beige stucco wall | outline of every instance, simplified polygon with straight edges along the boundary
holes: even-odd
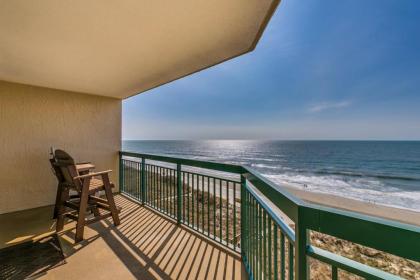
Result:
[[[53,204],[55,200],[56,188],[56,180],[53,175],[48,161],[50,146],[67,150],[78,161],[92,161],[96,166],[98,170],[113,169],[111,180],[118,184],[118,152],[121,147],[121,100],[112,98],[56,90],[10,83],[0,81],[0,213],[9,212]]]

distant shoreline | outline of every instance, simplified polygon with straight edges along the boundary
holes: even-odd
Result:
[[[159,140],[147,139],[122,139],[123,142],[172,142],[176,141],[181,142],[189,142],[212,141],[260,141],[273,142],[271,141],[278,142],[420,142],[420,139],[410,140],[386,139],[163,139]]]
[[[420,213],[412,210],[392,207],[349,198],[345,198],[337,195],[313,192],[306,190],[302,190],[286,184],[280,186],[293,195],[303,200],[316,204],[339,209],[374,216],[381,218],[388,219],[404,223],[420,226]],[[209,190],[211,194],[220,197],[219,188],[215,188],[216,192],[214,194],[212,181],[208,187],[206,182],[204,182],[203,190]],[[234,197],[232,188],[229,188],[229,193],[230,203],[233,203],[233,197]],[[192,188],[199,190],[198,185],[198,181],[194,184],[187,184]],[[227,189],[225,184],[222,188],[222,193],[226,195]],[[240,192],[235,195],[240,198]],[[189,182],[193,182],[192,178]],[[284,217],[288,221],[288,217]],[[272,202],[266,201],[270,204]],[[283,216],[281,212],[279,215]]]

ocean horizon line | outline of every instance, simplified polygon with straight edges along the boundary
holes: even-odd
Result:
[[[302,141],[315,142],[332,142],[330,141],[339,142],[395,142],[420,142],[420,139],[122,139],[122,141],[285,141],[283,142],[290,141],[297,141],[304,142]]]

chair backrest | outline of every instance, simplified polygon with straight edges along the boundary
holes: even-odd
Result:
[[[82,183],[80,179],[73,180],[73,178],[79,175],[76,167],[74,159],[66,152],[62,150],[58,149],[53,151],[53,159],[51,160],[54,170],[56,170],[56,175],[59,182],[65,183],[71,187],[75,188],[77,191],[81,191]]]
[[[52,170],[57,179],[59,184],[64,183],[65,180],[60,168],[59,167],[55,162],[55,160],[54,158],[50,158],[49,160],[52,168]]]

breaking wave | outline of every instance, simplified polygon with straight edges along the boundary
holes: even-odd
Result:
[[[309,191],[334,195],[382,205],[395,207],[417,211],[420,211],[420,191],[404,191],[399,188],[390,187],[382,182],[371,178],[359,177],[354,178],[350,177],[345,177],[334,175],[323,175],[325,176],[306,174],[265,174],[263,175],[279,185],[283,185]]]

